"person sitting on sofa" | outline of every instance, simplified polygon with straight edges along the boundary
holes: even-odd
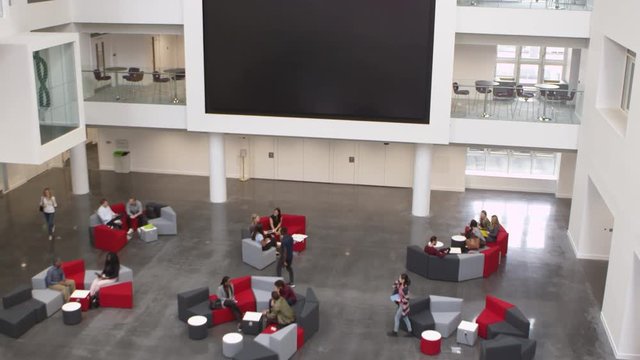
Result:
[[[270,223],[270,228],[269,232],[275,234],[280,235],[281,225],[282,227],[282,216],[280,208],[275,208],[272,215],[271,215],[269,219]]]
[[[481,231],[476,220],[472,219],[464,235],[468,239],[472,239],[477,238],[479,242],[479,247],[484,247],[486,243],[486,240]]]
[[[121,216],[117,214],[111,209],[107,200],[103,198],[100,202],[100,206],[97,210],[97,214],[103,224],[110,227],[120,229],[122,225]]]
[[[96,273],[97,277],[93,281],[90,287],[91,304],[93,308],[98,306],[98,300],[97,298],[99,290],[106,285],[112,284],[117,282],[119,274],[120,266],[118,257],[116,253],[112,252],[108,252],[105,261],[104,267],[101,273]]]
[[[432,235],[427,244],[424,248],[425,253],[442,258],[450,252],[450,248],[446,248],[438,249],[436,247],[437,241],[437,237]]]
[[[131,197],[126,204],[127,222],[129,228],[128,235],[132,234],[134,230],[140,231],[140,227],[146,225],[146,219],[143,212],[144,209],[141,202],[134,197]],[[133,221],[137,218],[137,224]],[[134,229],[134,225],[136,225],[137,229]]]
[[[479,219],[478,224],[481,232],[484,237],[486,238],[488,234],[491,229],[491,223],[485,210],[481,210]]]
[[[276,247],[276,240],[273,238],[269,237],[265,237],[262,226],[260,223],[256,224],[256,225],[251,237],[254,241],[258,243],[262,246],[262,250],[265,251],[272,247]]]
[[[292,288],[288,285],[282,280],[281,281],[280,279],[274,282],[275,289],[285,300],[290,306],[294,306],[297,301],[297,298],[295,293]]]
[[[47,288],[57,291],[61,292],[63,296],[65,303],[69,301],[70,295],[74,292],[76,287],[74,279],[66,279],[63,271],[61,267],[62,263],[61,258],[56,258],[53,263],[53,266],[47,271],[45,279],[45,284]]]
[[[272,291],[272,298],[270,301],[270,305],[269,310],[262,311],[265,315],[267,320],[267,324],[272,324],[276,325],[278,329],[282,328],[294,322],[295,322],[295,314],[293,310],[289,305],[285,299],[281,297],[278,291]]]
[[[492,215],[491,218],[491,229],[486,240],[488,242],[493,242],[497,241],[497,237],[498,233],[502,227],[496,215]]]
[[[249,226],[249,234],[253,234],[255,230],[256,225],[259,223],[260,223],[260,216],[254,213],[254,214],[251,215],[251,222]]]
[[[211,309],[226,308],[230,308],[236,320],[240,323],[242,319],[242,314],[238,306],[233,285],[230,281],[230,276],[224,276],[220,284],[217,289],[216,296],[217,294],[218,299],[210,304]]]

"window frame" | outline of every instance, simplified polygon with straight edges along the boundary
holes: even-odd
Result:
[[[522,58],[522,48],[530,45],[510,45],[500,44],[496,46],[496,63],[494,69],[495,77],[498,77],[497,72],[497,68],[498,64],[514,64],[514,72],[513,77],[517,83],[521,83],[520,79],[521,69],[521,65],[538,65],[536,84],[545,83],[544,72],[545,66],[550,65],[562,66],[560,82],[568,82],[565,78],[567,75],[567,65],[569,48],[564,47],[563,60],[551,60],[546,58],[547,54],[547,48],[562,48],[558,46],[536,46],[540,48],[540,55],[538,59]],[[499,57],[498,46],[515,46],[515,57]],[[547,82],[557,82],[554,80],[547,80]]]
[[[621,98],[620,107],[625,113],[629,112],[631,98],[633,87],[633,79],[635,71],[636,53],[628,49],[627,48],[625,59],[625,68],[623,82],[623,86]]]
[[[555,152],[534,150],[518,149],[490,148],[468,147],[466,155],[465,175],[500,177],[532,179],[557,180],[559,176],[560,164],[560,153]],[[506,169],[502,171],[487,170],[487,165],[491,156],[498,156],[500,155],[506,155]],[[553,159],[553,171],[547,174],[535,174],[534,169],[537,159],[545,159]],[[528,172],[515,172],[516,170],[512,168],[512,162],[519,159],[529,159],[529,168]],[[476,169],[477,162],[473,164],[474,169],[469,169],[469,163],[468,158],[470,155],[475,157],[482,156],[484,153],[484,169]]]

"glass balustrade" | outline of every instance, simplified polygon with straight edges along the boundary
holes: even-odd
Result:
[[[583,11],[591,11],[593,2],[592,0],[457,0],[458,6],[468,6],[487,7],[508,8],[539,9],[570,10]]]
[[[563,124],[579,124],[582,105],[583,92],[571,89],[565,84],[556,84],[548,83],[542,84],[520,85],[510,82],[482,81],[466,82],[454,83],[452,95],[451,118],[467,118],[520,121],[558,123]]]
[[[185,87],[185,68],[164,69],[160,71],[137,69],[139,70],[123,67],[108,67],[103,70],[82,70],[83,77],[84,101],[133,103],[185,105],[186,100]]]

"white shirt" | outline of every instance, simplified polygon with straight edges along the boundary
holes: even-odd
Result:
[[[263,234],[258,233],[257,235],[256,233],[255,239],[254,241],[258,243],[259,243],[265,238],[261,235]]]
[[[42,195],[40,205],[43,206],[43,212],[46,213],[54,213],[55,211],[55,207],[57,207],[57,204],[54,196],[53,196],[49,199],[43,196]]]
[[[103,224],[106,224],[113,219],[116,215],[109,206],[100,206],[97,211],[97,215],[98,215]]]

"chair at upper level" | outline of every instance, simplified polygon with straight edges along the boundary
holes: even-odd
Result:
[[[163,77],[160,72],[156,71],[155,70],[152,74],[152,78],[154,85],[154,99],[156,96],[161,97],[162,95],[162,90],[164,86],[161,85],[168,82],[172,80],[168,77]]]
[[[547,101],[552,107],[552,118],[556,118],[557,114],[558,106],[562,107],[567,105],[567,103],[571,102],[575,99],[576,91],[571,89],[571,91],[567,90],[555,90],[552,94],[551,92],[547,94]]]
[[[527,107],[527,115],[532,103],[531,99],[535,97],[535,93],[525,90],[523,84],[518,84],[515,88],[516,95],[517,99],[522,101],[517,101],[513,111],[515,116],[516,111],[520,113],[522,105],[521,103],[524,102]]]
[[[111,80],[111,76],[105,75],[103,75],[101,71],[99,69],[95,69],[94,68],[93,73],[95,79],[98,83],[101,81],[109,81]]]
[[[128,74],[123,76],[123,79],[127,81],[130,85],[134,85],[133,90],[133,94],[135,97],[136,90],[135,88],[143,86],[142,85],[142,81],[144,77],[144,72],[139,69],[138,67],[130,67],[128,70]]]
[[[503,108],[508,109],[509,113],[512,113],[514,101],[516,98],[516,82],[502,82],[493,88],[493,100],[494,112],[498,111]]]
[[[466,104],[466,108],[467,115],[469,112],[469,99],[470,91],[468,90],[460,90],[458,82],[453,82],[452,85],[454,94],[454,98],[452,112],[455,112],[458,102],[457,100],[459,100],[461,96],[465,96],[467,99],[465,100]]]

